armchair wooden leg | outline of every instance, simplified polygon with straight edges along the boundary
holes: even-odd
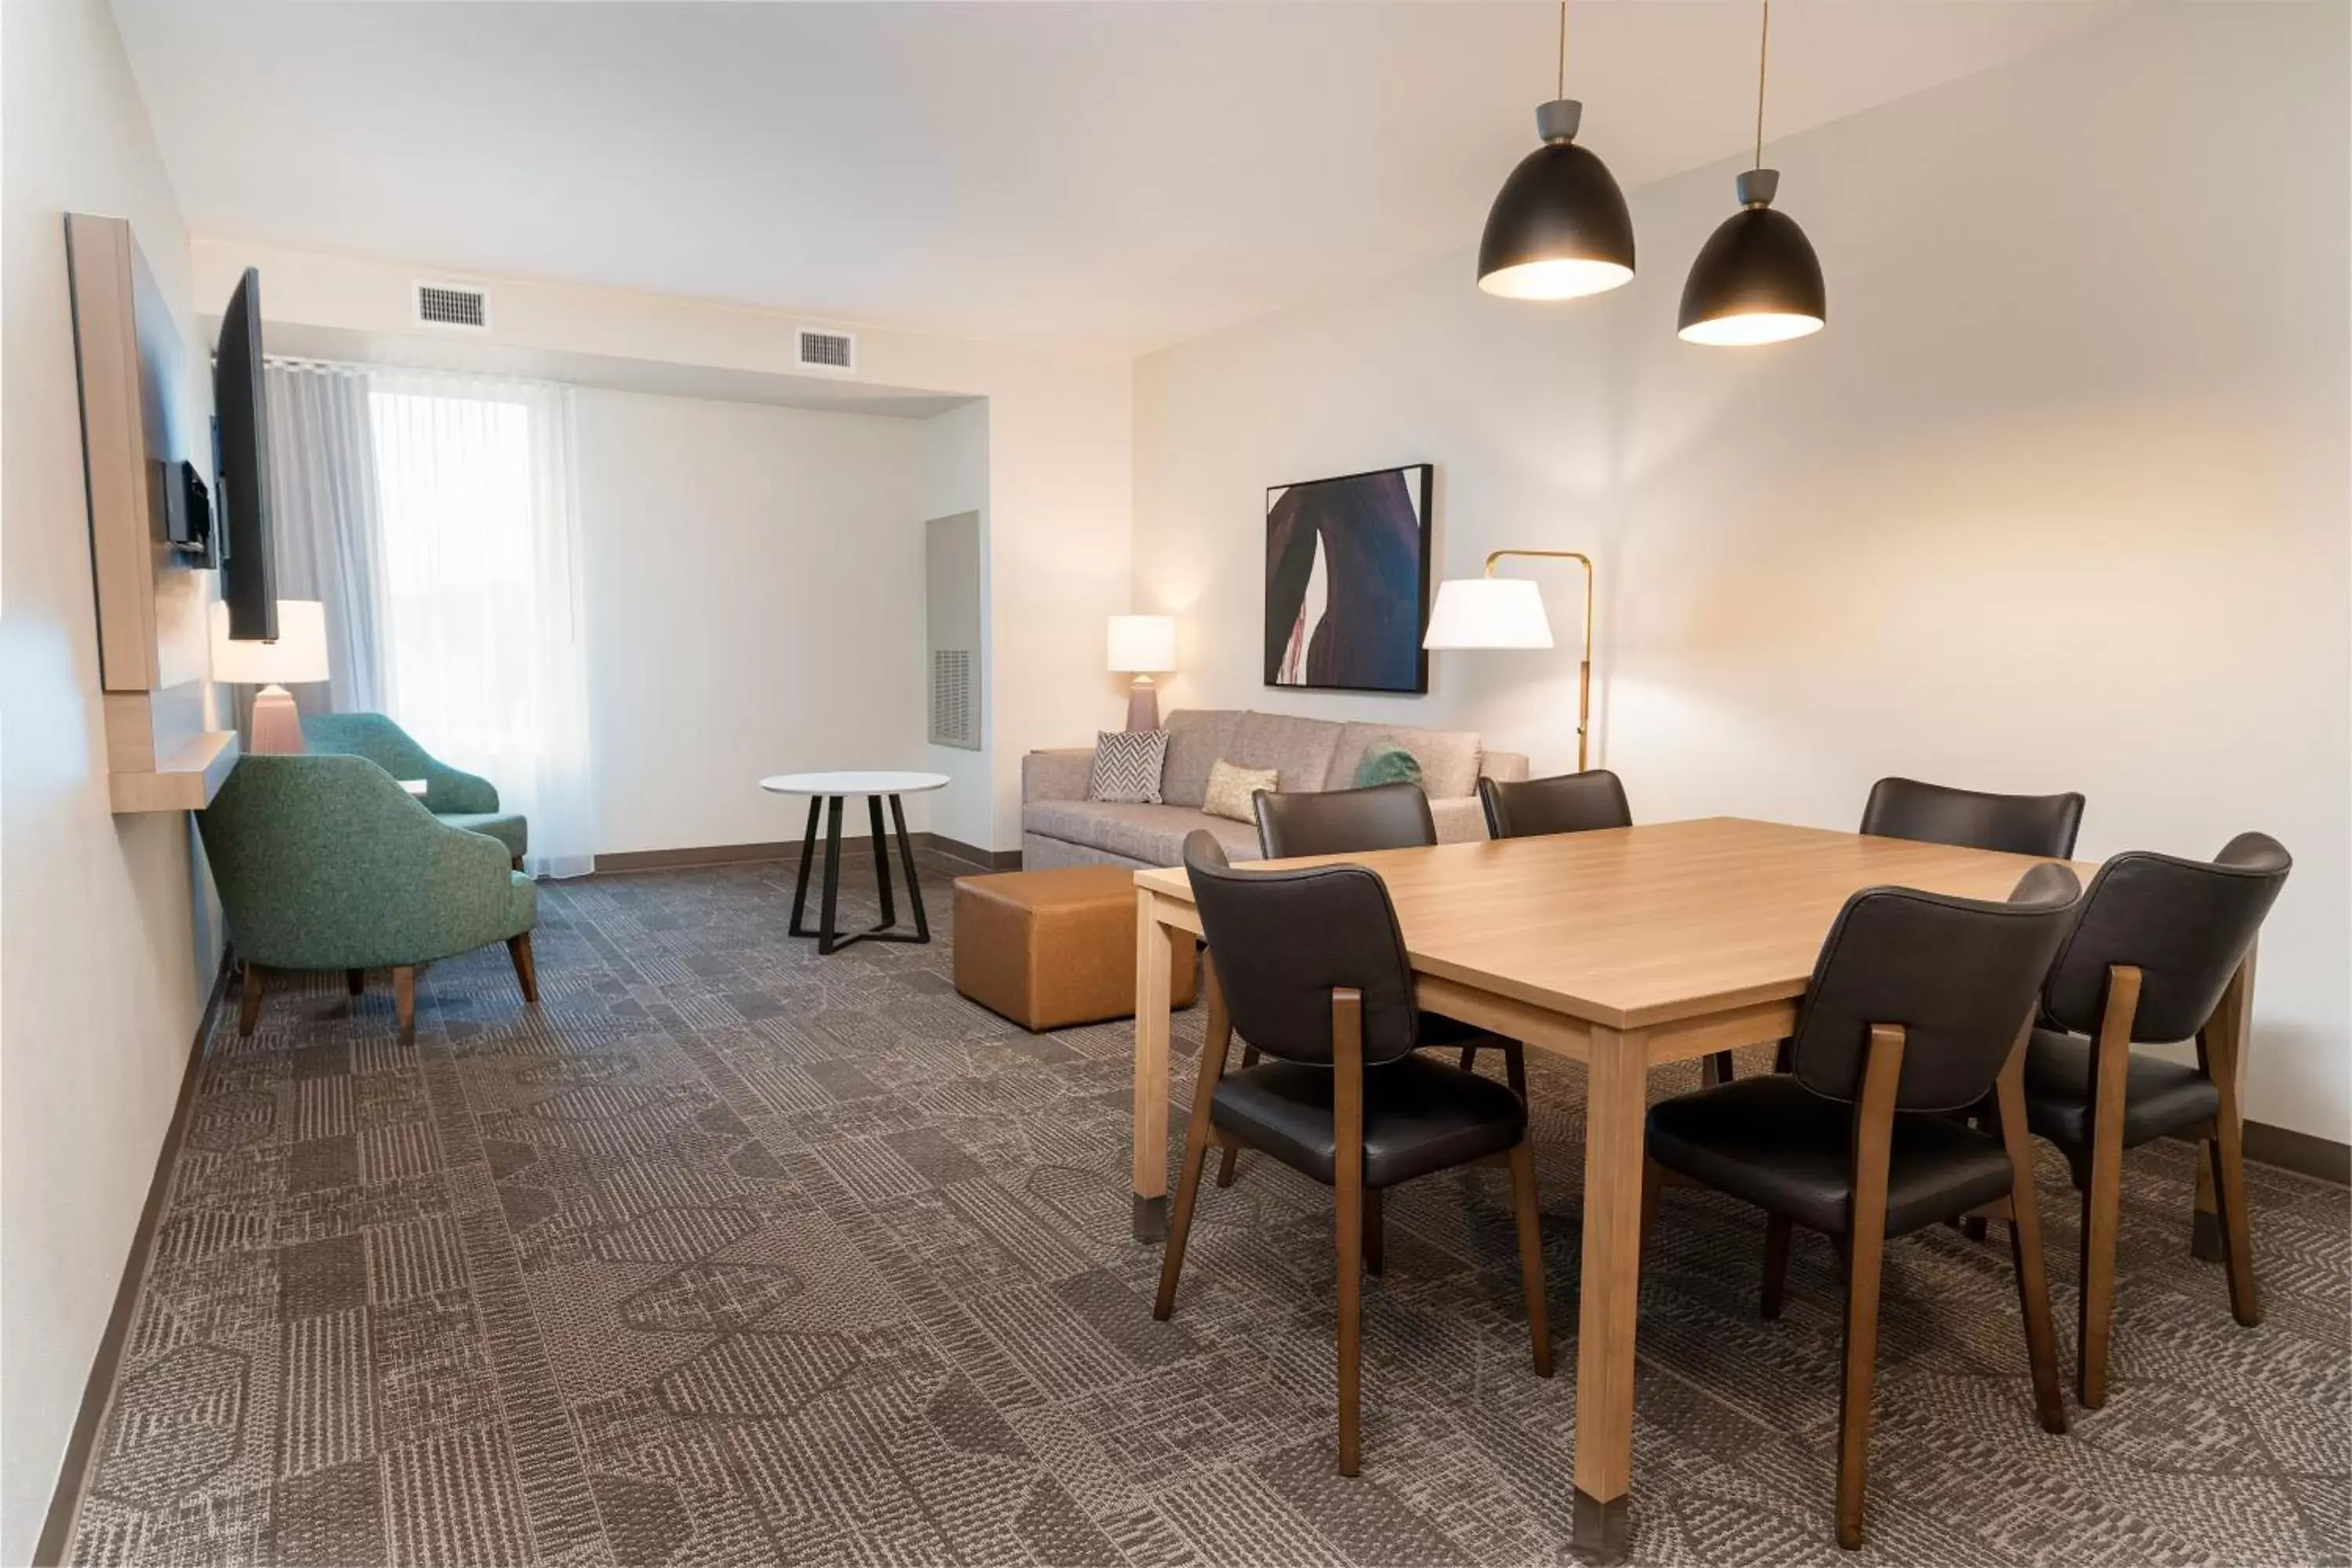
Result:
[[[1383,1272],[1384,1222],[1381,1189],[1366,1189],[1363,1205],[1363,1262],[1366,1272],[1377,1276]]]
[[[2056,1352],[2049,1303],[2046,1269],[2039,1230],[2038,1194],[2034,1183],[2032,1148],[2022,1090],[2022,1071],[2032,1028],[2030,1018],[1997,1083],[2000,1131],[2013,1171],[2009,1217],[2013,1268],[2027,1343],[2038,1416],[2045,1431],[2063,1435],[2069,1426],[2056,1365]]]
[[[527,1005],[535,1005],[539,1001],[531,933],[525,931],[509,939],[507,945],[523,997]]]
[[[1904,1047],[1904,1034],[1900,1026],[1874,1025],[1861,1093],[1855,1109],[1854,1168],[1845,1306],[1845,1363],[1841,1405],[1841,1436],[1836,1502],[1836,1538],[1841,1548],[1853,1551],[1861,1545],[1878,1323],[1881,1265],[1885,1235],[1888,1166],[1895,1100]]]
[[[1509,1153],[1526,1314],[1529,1329],[1534,1369],[1538,1376],[1549,1378],[1554,1375],[1553,1352],[1549,1331],[1538,1206],[1531,1143],[1524,1138]]]
[[[1165,1321],[1171,1315],[1198,1194],[1199,1183],[1212,1133],[1212,1107],[1214,1090],[1222,1076],[1231,1029],[1222,991],[1206,954],[1202,959],[1202,981],[1209,1005],[1208,1031],[1201,1055],[1194,1098],[1187,1126],[1186,1144],[1176,1198],[1164,1247],[1162,1268],[1153,1310],[1155,1320]]]
[[[1762,1279],[1759,1296],[1759,1317],[1767,1321],[1779,1320],[1783,1308],[1786,1272],[1792,1235],[1792,1221],[1783,1215],[1768,1215]]]
[[[2078,1310],[2078,1396],[2085,1408],[2099,1408],[2105,1402],[2108,1349],[2112,1321],[2130,1034],[2142,981],[2138,969],[2117,964],[2110,969],[2099,1032],[2092,1043],[2089,1177],[2082,1193]]]
[[[2251,1250],[2250,1221],[2243,1168],[2242,1112],[2239,1092],[2250,1007],[2253,960],[2250,953],[2232,980],[2214,1015],[2198,1037],[2200,1063],[2217,1088],[2220,1101],[2207,1162],[2218,1195],[2219,1221],[2233,1317],[2242,1326],[2256,1326],[2262,1319]]]
[[[352,968],[346,971],[347,990],[350,996],[356,998],[364,995],[365,981],[365,973],[363,969]]]
[[[250,1036],[256,1026],[262,1000],[263,980],[260,966],[248,961],[244,965],[238,1030],[239,1036]]]
[[[413,1044],[415,1037],[415,990],[416,971],[415,967],[404,965],[393,968],[395,1007],[401,1044]]]

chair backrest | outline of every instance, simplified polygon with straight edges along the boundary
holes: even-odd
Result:
[[[2043,796],[2001,795],[1948,787],[1898,777],[1879,779],[1871,791],[1859,830],[1864,834],[2020,854],[2065,858],[2072,858],[2085,801],[2079,792]]]
[[[1852,1101],[1859,1092],[1872,1025],[1898,1025],[1906,1032],[1895,1105],[1905,1110],[1947,1110],[1977,1104],[1989,1093],[2034,1007],[2036,992],[2066,933],[2082,886],[2069,868],[2045,863],[2029,869],[2006,902],[1976,900],[1900,888],[1864,889],[1850,897],[1825,939],[1791,1040],[1791,1068],[1805,1087],[1832,1099]]]
[[[1489,836],[1496,839],[1631,826],[1630,807],[1621,780],[1612,771],[1597,770],[1509,784],[1481,776],[1478,788]]]
[[[1437,842],[1434,822],[1426,795],[1417,784],[1396,783],[1336,791],[1281,794],[1261,791],[1254,797],[1262,853],[1271,858],[1430,846]]]
[[[2244,833],[2232,839],[2210,864],[2144,851],[2124,853],[2106,861],[2093,880],[2079,920],[2057,955],[2043,993],[2048,1016],[2071,1031],[2090,1035],[2098,1030],[2110,966],[2137,966],[2142,976],[2132,1038],[2153,1043],[2190,1038],[2207,1023],[2284,885],[2293,862],[2283,846],[2264,833]]]
[[[1385,885],[1369,868],[1344,865],[1266,872],[1233,868],[1213,834],[1196,829],[1185,839],[1185,863],[1204,935],[1232,1022],[1240,1036],[1265,1054],[1299,1062],[1328,1065],[1332,1059],[1331,993],[1349,986],[1361,993],[1362,1052],[1368,1065],[1392,1060],[1410,1053],[1416,1042],[1417,1018],[1410,964]]]

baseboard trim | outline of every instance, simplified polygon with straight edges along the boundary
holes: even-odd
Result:
[[[178,1155],[184,1142],[205,1058],[205,1047],[227,994],[233,966],[226,950],[194,1031],[176,1102],[163,1142],[114,1301],[98,1347],[60,1468],[57,1487],[31,1561],[38,1568],[61,1563],[82,1500],[97,1439],[101,1430],[146,1279],[155,1236]]]
[[[655,871],[767,862],[798,863],[801,841],[792,840],[599,854],[593,858],[596,874]],[[915,849],[964,864],[975,871],[1018,869],[1021,861],[1020,851],[988,851],[938,834],[923,832],[908,834]],[[871,838],[862,833],[855,837],[844,837],[841,847],[845,858],[860,858],[871,855]]]
[[[2340,1185],[2352,1186],[2352,1145],[2279,1126],[2248,1121],[2242,1125],[2244,1158]]]

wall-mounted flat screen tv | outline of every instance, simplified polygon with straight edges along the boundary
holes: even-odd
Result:
[[[270,469],[257,270],[247,268],[225,310],[214,362],[216,494],[215,527],[219,531],[223,597],[228,606],[229,636],[237,640],[276,640],[277,623],[269,479]]]

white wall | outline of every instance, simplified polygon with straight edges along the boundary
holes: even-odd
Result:
[[[989,847],[994,837],[992,799],[994,703],[992,678],[993,667],[989,558],[989,428],[987,403],[981,400],[924,422],[921,516],[927,521],[970,512],[979,512],[982,552],[981,672],[982,745],[978,751],[926,743],[923,768],[948,774],[954,784],[928,800],[931,830],[968,847]]]
[[[2206,855],[2245,826],[2275,833],[2300,863],[2264,936],[2249,1114],[2340,1142],[2347,1137],[2347,11],[2338,4],[2151,8],[2054,51],[1767,147],[1829,276],[1831,323],[1816,339],[1747,352],[1683,345],[1672,331],[1682,276],[1708,230],[1734,209],[1728,164],[1633,192],[1643,273],[1617,294],[1550,307],[1486,300],[1465,251],[1334,302],[1173,349],[1138,366],[1135,600],[1183,617],[1172,705],[1231,705],[1473,726],[1548,770],[1573,766],[1574,655],[1440,654],[1426,700],[1277,695],[1259,684],[1264,486],[1417,460],[1435,461],[1442,572],[1471,575],[1496,545],[1587,548],[1601,565],[1599,751],[1647,820],[1722,813],[1851,826],[1873,777],[1899,773],[1994,790],[2086,792],[2085,856],[2137,847]],[[1564,641],[1577,621],[1574,574],[1537,568]]]
[[[247,265],[261,268],[268,321],[397,337],[410,332],[410,287],[420,275],[484,282],[494,291],[489,347],[610,356],[615,360],[790,374],[795,326],[846,326],[856,333],[863,379],[895,388],[984,398],[992,658],[988,752],[933,809],[966,827],[951,835],[985,848],[1017,848],[1019,759],[1029,748],[1090,740],[1095,729],[1117,722],[1122,700],[1101,669],[1104,618],[1129,608],[1132,416],[1129,363],[916,334],[707,301],[511,279],[474,279],[406,262],[327,256],[232,239],[199,237],[192,246],[199,298],[223,297]]]
[[[29,1561],[173,1108],[219,942],[192,881],[192,833],[185,815],[110,815],[76,376],[61,218],[68,209],[127,216],[198,365],[185,234],[108,9],[97,0],[12,0],[0,10],[0,55],[5,57],[0,265],[5,279],[0,379],[6,416],[0,453],[0,1563]]]
[[[924,766],[922,471],[924,421],[583,389],[576,395],[576,433],[599,854],[798,839],[806,804],[759,791],[756,780],[776,773],[840,768]],[[920,796],[908,798],[910,827],[922,828]],[[846,830],[866,836],[862,816]]]

